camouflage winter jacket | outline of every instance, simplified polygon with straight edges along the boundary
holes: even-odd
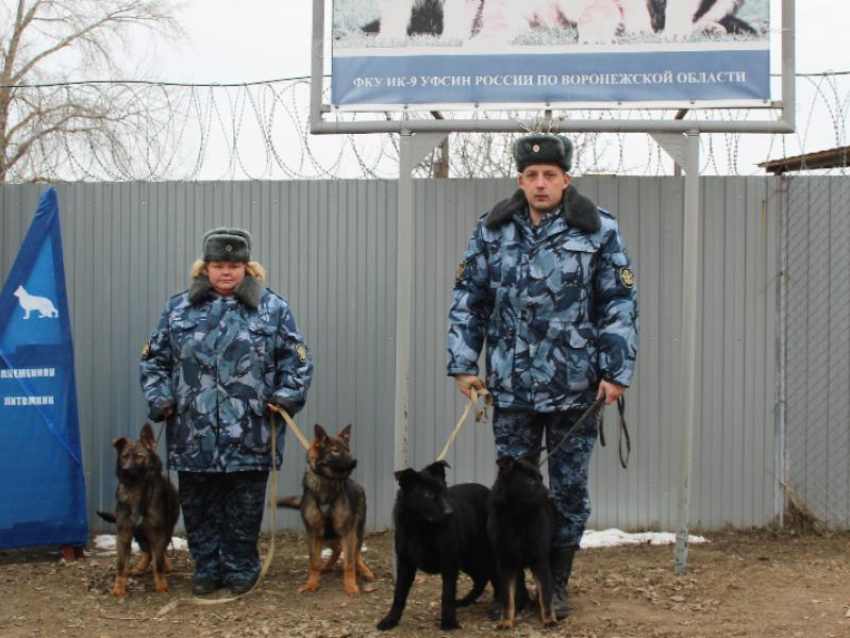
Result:
[[[220,298],[215,295],[208,279],[200,276],[189,290],[173,297],[165,304],[159,323],[142,351],[141,384],[153,420],[161,420],[169,407],[176,411],[166,426],[169,467],[177,470],[215,472],[267,469],[271,468],[269,411],[266,403],[276,403],[292,414],[303,408],[313,371],[313,362],[285,300],[261,285],[254,277],[246,276],[232,297]],[[276,467],[280,467],[285,432],[280,428],[277,433]]]
[[[523,191],[498,204],[478,222],[457,274],[449,317],[448,344],[448,375],[478,374],[478,359],[486,338],[486,384],[497,406],[546,412],[587,407],[594,399],[601,379],[629,386],[634,370],[638,340],[638,311],[634,274],[614,218],[570,186],[565,193],[563,208],[545,218],[537,228],[531,224]]]

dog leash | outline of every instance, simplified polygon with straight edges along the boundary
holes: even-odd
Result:
[[[618,418],[618,453],[620,464],[623,469],[627,469],[628,462],[631,449],[630,438],[625,418],[625,400],[623,395],[617,398]],[[600,443],[603,447],[606,445],[604,433],[603,414],[599,414],[599,431]],[[625,440],[625,448],[622,446]]]
[[[222,598],[206,599],[196,597],[177,599],[166,605],[155,614],[155,618],[160,618],[171,612],[181,602],[188,602],[200,606],[208,606],[232,602],[249,595],[258,588],[269,571],[275,552],[275,540],[277,528],[277,493],[278,471],[274,459],[276,452],[276,425],[274,417],[275,412],[284,416],[284,420],[294,425],[291,418],[285,411],[278,409],[270,409],[272,472],[272,479],[270,490],[271,528],[272,530],[269,549],[262,566],[260,574],[250,590],[239,595]],[[304,443],[303,436],[298,430],[299,439]]]
[[[579,427],[583,425],[586,420],[600,411],[604,404],[605,397],[603,395],[598,397],[591,405],[568,430],[557,444],[550,450],[546,453],[538,463],[538,467],[542,467],[545,462],[555,454],[555,453]]]
[[[440,461],[444,460],[450,448],[473,408],[475,412],[475,422],[481,422],[485,418],[487,408],[491,407],[493,402],[491,394],[485,388],[479,391],[471,387],[470,390],[470,399],[446,444],[436,461]],[[483,407],[479,408],[478,402],[480,396],[484,402]]]
[[[292,418],[287,411],[279,407],[270,405],[270,410],[273,412],[277,412],[280,417],[282,417],[286,424],[293,432],[305,450],[310,450],[310,443],[301,431],[297,426]]]
[[[598,428],[601,446],[606,446],[604,432],[603,413],[602,408],[604,404],[605,396],[599,396],[564,435],[557,445],[544,455],[537,465],[541,467],[591,415],[598,413]],[[626,470],[631,448],[630,437],[625,419],[625,398],[621,395],[617,400],[617,404],[619,416],[618,443],[618,455],[621,466]]]

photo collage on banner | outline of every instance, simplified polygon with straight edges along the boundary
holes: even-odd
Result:
[[[770,101],[769,0],[333,0],[332,106],[341,110],[380,110],[487,107],[560,106],[662,105],[753,106]]]

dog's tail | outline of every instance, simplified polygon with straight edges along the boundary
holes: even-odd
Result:
[[[112,523],[117,523],[117,518],[115,514],[111,512],[97,511],[99,517],[107,522]]]
[[[278,507],[294,509],[301,509],[301,496],[291,496],[278,499],[277,504]]]

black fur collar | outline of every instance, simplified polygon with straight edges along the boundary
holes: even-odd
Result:
[[[601,226],[601,218],[596,204],[586,197],[580,194],[574,186],[570,185],[565,191],[563,200],[562,217],[568,225],[584,232],[593,233],[597,232]],[[508,222],[515,213],[524,209],[527,205],[527,200],[523,191],[519,188],[510,199],[503,200],[496,204],[486,217],[483,225],[491,231]]]
[[[262,284],[256,278],[246,275],[242,282],[237,286],[234,292],[234,296],[239,300],[251,308],[256,310],[259,306],[263,290]],[[209,279],[205,276],[199,276],[192,284],[188,292],[188,296],[190,303],[194,305],[215,297],[214,291]]]

